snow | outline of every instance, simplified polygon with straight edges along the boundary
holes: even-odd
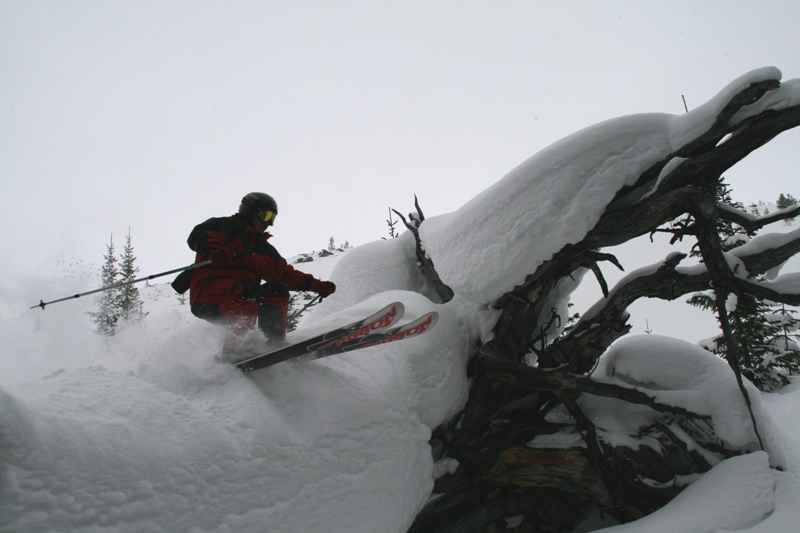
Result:
[[[424,245],[443,281],[463,297],[477,303],[489,303],[523,282],[526,276],[565,245],[581,240],[601,216],[606,205],[621,187],[631,184],[644,170],[670,153],[668,126],[671,116],[662,114],[644,114],[613,119],[582,130],[546,148],[520,165],[495,184],[453,213],[425,219],[420,229]]]
[[[713,533],[722,530],[745,530],[755,522],[768,516],[772,510],[774,498],[773,477],[769,468],[767,454],[762,451],[729,459],[717,465],[676,497],[669,505],[634,523],[603,529],[603,533],[630,533],[644,531],[651,533]]]
[[[633,115],[593,125],[543,150],[455,212],[428,218],[420,227],[427,251],[443,278],[457,293],[451,303],[438,304],[418,273],[412,235],[371,243],[329,258],[295,265],[300,269],[336,282],[339,290],[304,318],[295,340],[362,317],[398,299],[405,305],[407,322],[433,309],[439,313],[439,324],[424,336],[315,361],[293,360],[246,375],[215,359],[223,332],[191,316],[166,284],[142,287],[148,316],[107,341],[97,338],[85,313],[93,309],[93,299],[80,299],[0,319],[0,532],[405,532],[431,494],[434,478],[459,466],[449,457],[434,464],[428,440],[433,429],[463,409],[468,393],[467,362],[478,340],[487,338],[497,314],[489,305],[568,243],[581,239],[601,215],[608,200],[646,168],[671,158],[676,147],[704,132],[726,96],[754,82],[781,74],[768,67],[741,76],[707,104],[680,118],[661,114]],[[795,530],[800,517],[800,380],[777,393],[763,394],[747,385],[766,451],[759,450],[750,418],[728,364],[685,340],[655,335],[626,336],[602,357],[594,378],[643,391],[658,400],[710,416],[723,443],[750,453],[720,462],[696,480],[667,507],[634,523],[605,530],[630,533],[740,531],[767,533]],[[648,422],[651,412],[616,400],[584,396],[579,401],[606,441],[636,446],[631,430]],[[733,262],[742,254],[791,236],[755,238],[729,255]],[[536,445],[574,446],[576,434],[534,438]],[[86,288],[75,279],[51,284],[45,297]],[[580,276],[560,288],[552,305],[563,305]],[[790,272],[770,282],[783,288],[797,285],[798,275]],[[795,83],[770,98],[778,106],[793,98]],[[669,318],[681,328],[692,316],[682,312]],[[661,264],[652,262],[628,275],[644,275]],[[568,418],[567,412],[555,410],[548,416]]]
[[[335,306],[337,311],[355,304],[381,291],[401,289],[424,291],[425,283],[416,266],[413,235],[407,231],[399,239],[377,241],[360,246],[349,252],[340,259],[330,274],[337,281],[337,291],[334,296],[325,302],[326,313]],[[302,270],[307,265],[297,265]]]
[[[751,421],[732,371],[724,360],[697,346],[682,340],[652,334],[628,336],[616,343],[601,359],[595,378],[635,386],[661,403],[678,406],[699,414],[710,415],[717,435],[731,448],[742,449],[754,449],[757,444]],[[760,395],[755,387],[747,383],[748,394],[752,397],[755,411],[762,411],[759,401]]]
[[[788,243],[800,236],[800,229],[779,233],[769,233],[757,236],[751,239],[746,243],[739,247],[733,249],[730,253],[739,257],[743,257],[759,253],[767,249],[779,247]]]
[[[718,115],[733,96],[752,84],[772,79],[780,80],[782,76],[780,70],[774,67],[764,67],[747,73],[734,80],[707,102],[685,114],[676,116],[672,122],[670,130],[670,139],[674,150],[677,150],[708,131]]]
[[[796,273],[789,273],[784,275],[780,276],[775,279],[757,283],[759,285],[787,294],[800,294],[800,274]]]
[[[154,311],[161,320],[144,322],[128,328],[105,346],[97,342],[96,365],[72,370],[57,370],[33,381],[4,379],[0,395],[0,459],[3,475],[0,485],[0,531],[29,531],[262,531],[265,523],[270,531],[399,531],[408,526],[432,488],[433,463],[428,444],[431,429],[458,411],[466,400],[465,337],[453,312],[411,292],[389,291],[307,327],[306,332],[363,316],[398,298],[404,302],[409,318],[437,308],[441,320],[427,336],[314,362],[292,362],[247,376],[214,359],[213,347],[217,331],[200,330],[186,307],[171,302]],[[3,321],[3,335],[25,348],[20,338],[31,335],[33,313],[11,325]],[[174,340],[194,337],[196,342],[181,348]],[[86,318],[73,315],[73,328]]]
[[[794,79],[783,82],[780,87],[769,92],[756,103],[746,106],[733,116],[731,120],[732,124],[738,124],[749,118],[757,115],[766,110],[773,109],[778,110],[800,105],[800,80]]]
[[[683,115],[655,114],[640,114],[614,118],[583,129],[545,148],[512,170],[507,175],[454,212],[426,219],[419,229],[425,248],[443,281],[464,298],[482,304],[490,303],[523,282],[526,276],[566,245],[581,240],[602,215],[607,204],[621,188],[632,183],[645,170],[660,161],[670,160],[675,151],[712,128],[717,114],[730,97],[755,82],[782,77],[780,71],[772,66],[747,73],[735,80],[708,102]]]
[[[265,531],[320,531],[404,532],[430,494],[435,477],[458,466],[452,459],[433,464],[428,443],[431,429],[461,409],[468,393],[464,359],[480,330],[481,310],[466,300],[438,306],[417,293],[385,288],[394,270],[373,271],[373,282],[366,277],[369,254],[357,249],[339,258],[301,266],[310,271],[362,275],[359,288],[366,300],[352,305],[345,293],[329,299],[305,322],[297,337],[359,317],[397,299],[404,302],[409,318],[435,308],[442,316],[438,325],[424,337],[313,362],[290,362],[246,376],[213,359],[218,333],[190,315],[164,285],[143,288],[151,318],[124,330],[108,344],[96,339],[83,312],[92,302],[72,302],[0,322],[0,331],[8,349],[0,360],[0,531],[193,531]],[[800,518],[800,489],[795,478],[800,459],[800,383],[783,393],[762,396],[750,388],[769,453],[756,452],[718,464],[667,507],[641,521],[624,526],[624,531],[715,531],[727,528],[781,533]],[[625,338],[603,360],[594,377],[641,388],[660,399],[711,415],[725,441],[752,446],[750,426],[726,364],[687,342],[649,335]],[[584,406],[610,441],[623,435],[645,412],[586,398]],[[408,253],[409,241],[401,239],[367,246],[378,265]],[[574,446],[576,439],[565,436],[543,443],[552,446]],[[784,473],[769,467],[783,465]]]
[[[766,280],[760,281],[749,279],[750,274],[745,267],[742,258],[760,253],[769,249],[777,249],[800,237],[800,229],[787,231],[763,234],[748,240],[743,244],[725,253],[726,261],[733,272],[742,279],[748,279],[750,283],[787,294],[800,294],[800,275],[796,272],[780,274],[786,263],[777,266],[766,273]],[[689,266],[679,266],[676,270],[687,275],[696,275],[706,271],[705,265],[700,264]],[[657,264],[646,268],[640,269],[629,275],[629,278],[638,275],[643,275],[653,271],[661,265]],[[735,295],[730,295],[727,303],[732,307],[727,308],[729,312],[735,309]],[[597,307],[599,308],[602,302],[598,302]]]

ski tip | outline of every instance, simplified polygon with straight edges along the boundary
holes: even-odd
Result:
[[[436,311],[432,311],[420,317],[415,323],[422,325],[424,325],[423,331],[433,328],[437,323],[440,315]]]
[[[405,307],[403,303],[399,301],[397,301],[390,304],[384,308],[387,311],[391,309],[398,315],[403,316],[405,312]]]

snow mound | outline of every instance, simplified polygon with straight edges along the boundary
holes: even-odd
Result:
[[[356,247],[340,258],[333,268],[330,277],[337,285],[337,291],[314,310],[312,317],[320,314],[325,315],[356,305],[373,296],[386,291],[397,290],[413,291],[425,294],[427,290],[426,283],[420,274],[416,264],[415,245],[413,234],[406,232],[396,239],[376,241]]]
[[[714,354],[686,341],[655,335],[639,335],[624,338],[614,345],[601,359],[601,369],[607,376],[645,391],[662,403],[678,406],[699,414],[711,415],[716,434],[734,449],[756,449],[757,442],[750,417],[732,371],[726,362]],[[761,411],[759,392],[750,382],[745,382],[754,409]]]
[[[774,482],[767,455],[764,451],[728,459],[721,462],[683,491],[665,507],[639,520],[628,524],[602,529],[602,533],[712,533],[724,530],[742,530],[762,520],[774,509]]]

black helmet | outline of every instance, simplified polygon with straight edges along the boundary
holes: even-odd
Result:
[[[253,216],[266,211],[273,212],[272,219],[278,212],[277,203],[270,195],[260,192],[251,192],[244,196],[241,201],[238,212],[238,214],[250,220]]]

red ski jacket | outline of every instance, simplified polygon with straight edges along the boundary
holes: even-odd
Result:
[[[194,227],[188,239],[189,247],[196,252],[196,262],[207,261],[214,250],[222,249],[236,256],[224,267],[210,266],[196,269],[190,281],[190,304],[218,304],[223,305],[242,298],[245,288],[264,281],[273,281],[282,283],[292,290],[315,290],[321,282],[309,274],[298,271],[288,264],[273,246],[267,242],[271,235],[259,233],[253,226],[238,215],[227,217],[212,218]]]

